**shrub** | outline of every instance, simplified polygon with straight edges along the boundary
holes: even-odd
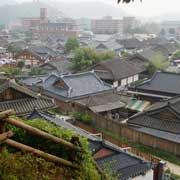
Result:
[[[92,125],[92,118],[89,114],[85,113],[78,112],[75,112],[71,113],[71,116],[76,119],[76,120],[84,123],[90,125]]]
[[[3,180],[52,180],[71,179],[73,173],[70,168],[65,167],[58,165],[60,166],[58,166],[51,162],[49,162],[41,158],[36,157],[30,154],[24,154],[19,152],[17,153],[11,153],[6,149],[4,149],[0,154],[0,179]]]
[[[25,65],[24,61],[20,61],[17,63],[17,68],[18,66],[21,70]]]

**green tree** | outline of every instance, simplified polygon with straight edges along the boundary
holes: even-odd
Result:
[[[17,76],[15,75],[20,75],[21,72],[19,68],[7,67],[0,67],[0,71],[3,72],[5,72],[5,75],[8,77]]]
[[[101,53],[97,53],[94,49],[88,48],[79,48],[75,50],[75,54],[73,60],[72,59],[73,67],[76,71],[81,70],[93,65],[103,60],[112,59],[114,57],[114,53],[113,51],[109,51]]]
[[[124,51],[122,51],[121,54],[122,57],[128,57],[130,54],[128,52]]]
[[[147,33],[146,29],[143,27],[138,27],[136,28],[128,29],[128,33],[133,34],[140,34]]]
[[[180,57],[180,51],[178,51],[174,54],[173,54],[172,58],[175,59],[179,59]]]
[[[41,69],[37,67],[33,67],[29,73],[29,75],[33,76],[36,75],[43,75],[47,73]]]
[[[160,55],[159,57],[158,55],[154,57],[146,68],[147,71],[149,75],[151,75],[155,73],[155,72],[159,70],[161,71],[165,71],[169,65],[169,61],[166,60],[162,61],[160,57]]]
[[[17,63],[17,67],[21,69],[23,68],[25,64],[24,61],[20,61]]]
[[[21,49],[17,47],[12,44],[10,44],[7,49],[10,54],[11,52],[13,56],[19,52],[21,51]]]
[[[79,42],[76,38],[72,38],[72,37],[68,39],[65,45],[65,51],[67,52],[71,52],[69,51],[74,50],[79,47]]]

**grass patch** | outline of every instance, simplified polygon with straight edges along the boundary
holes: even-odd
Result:
[[[170,169],[166,170],[166,173],[169,174],[170,174],[171,177],[177,180],[179,180],[180,178],[180,176],[173,173],[172,173]]]

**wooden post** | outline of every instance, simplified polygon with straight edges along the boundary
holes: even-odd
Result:
[[[13,136],[15,134],[11,131],[10,131],[0,134],[0,142],[5,140]]]
[[[66,160],[53,155],[49,154],[37,149],[31,147],[17,142],[13,140],[8,139],[3,142],[6,143],[8,145],[21,150],[22,151],[26,152],[31,153],[38,156],[50,161],[56,163],[60,163],[66,166],[73,167],[71,168],[76,168],[78,169],[79,167],[71,162]]]
[[[5,119],[11,115],[14,115],[15,113],[15,111],[13,110],[8,110],[6,111],[0,112],[0,119]]]
[[[11,118],[8,118],[6,119],[1,120],[0,118],[0,121],[3,121],[10,124],[23,129],[34,135],[36,135],[52,141],[59,144],[63,145],[71,149],[77,150],[79,151],[83,151],[82,148],[78,147],[73,144],[62,139],[55,136],[49,134],[36,128],[35,128],[24,123],[13,119]]]
[[[5,131],[5,122],[0,122],[0,133],[4,133]]]
[[[0,112],[0,119],[5,119],[11,115],[15,114],[14,110],[8,110],[6,111]],[[0,122],[0,133],[4,133],[5,131],[5,122],[1,121]]]

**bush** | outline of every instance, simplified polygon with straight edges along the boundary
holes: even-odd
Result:
[[[25,65],[24,61],[20,61],[17,63],[17,68],[18,66],[21,70]]]
[[[17,153],[11,153],[6,149],[4,149],[0,154],[0,179],[3,180],[53,180],[70,179],[73,175],[73,173],[70,168],[54,165],[56,164],[47,161],[41,158],[36,157],[30,154],[24,154],[19,152]]]
[[[3,72],[5,72],[6,76],[9,77],[19,75],[21,74],[21,72],[19,68],[5,67],[0,67],[0,71]]]
[[[178,51],[174,54],[173,54],[172,58],[175,59],[180,59],[180,51]]]
[[[46,74],[46,72],[40,68],[36,67],[33,67],[29,73],[29,75],[33,76],[36,75],[42,75]]]
[[[92,117],[88,114],[86,113],[74,112],[70,114],[72,115],[71,116],[76,119],[76,120],[84,123],[88,125],[92,125]]]

